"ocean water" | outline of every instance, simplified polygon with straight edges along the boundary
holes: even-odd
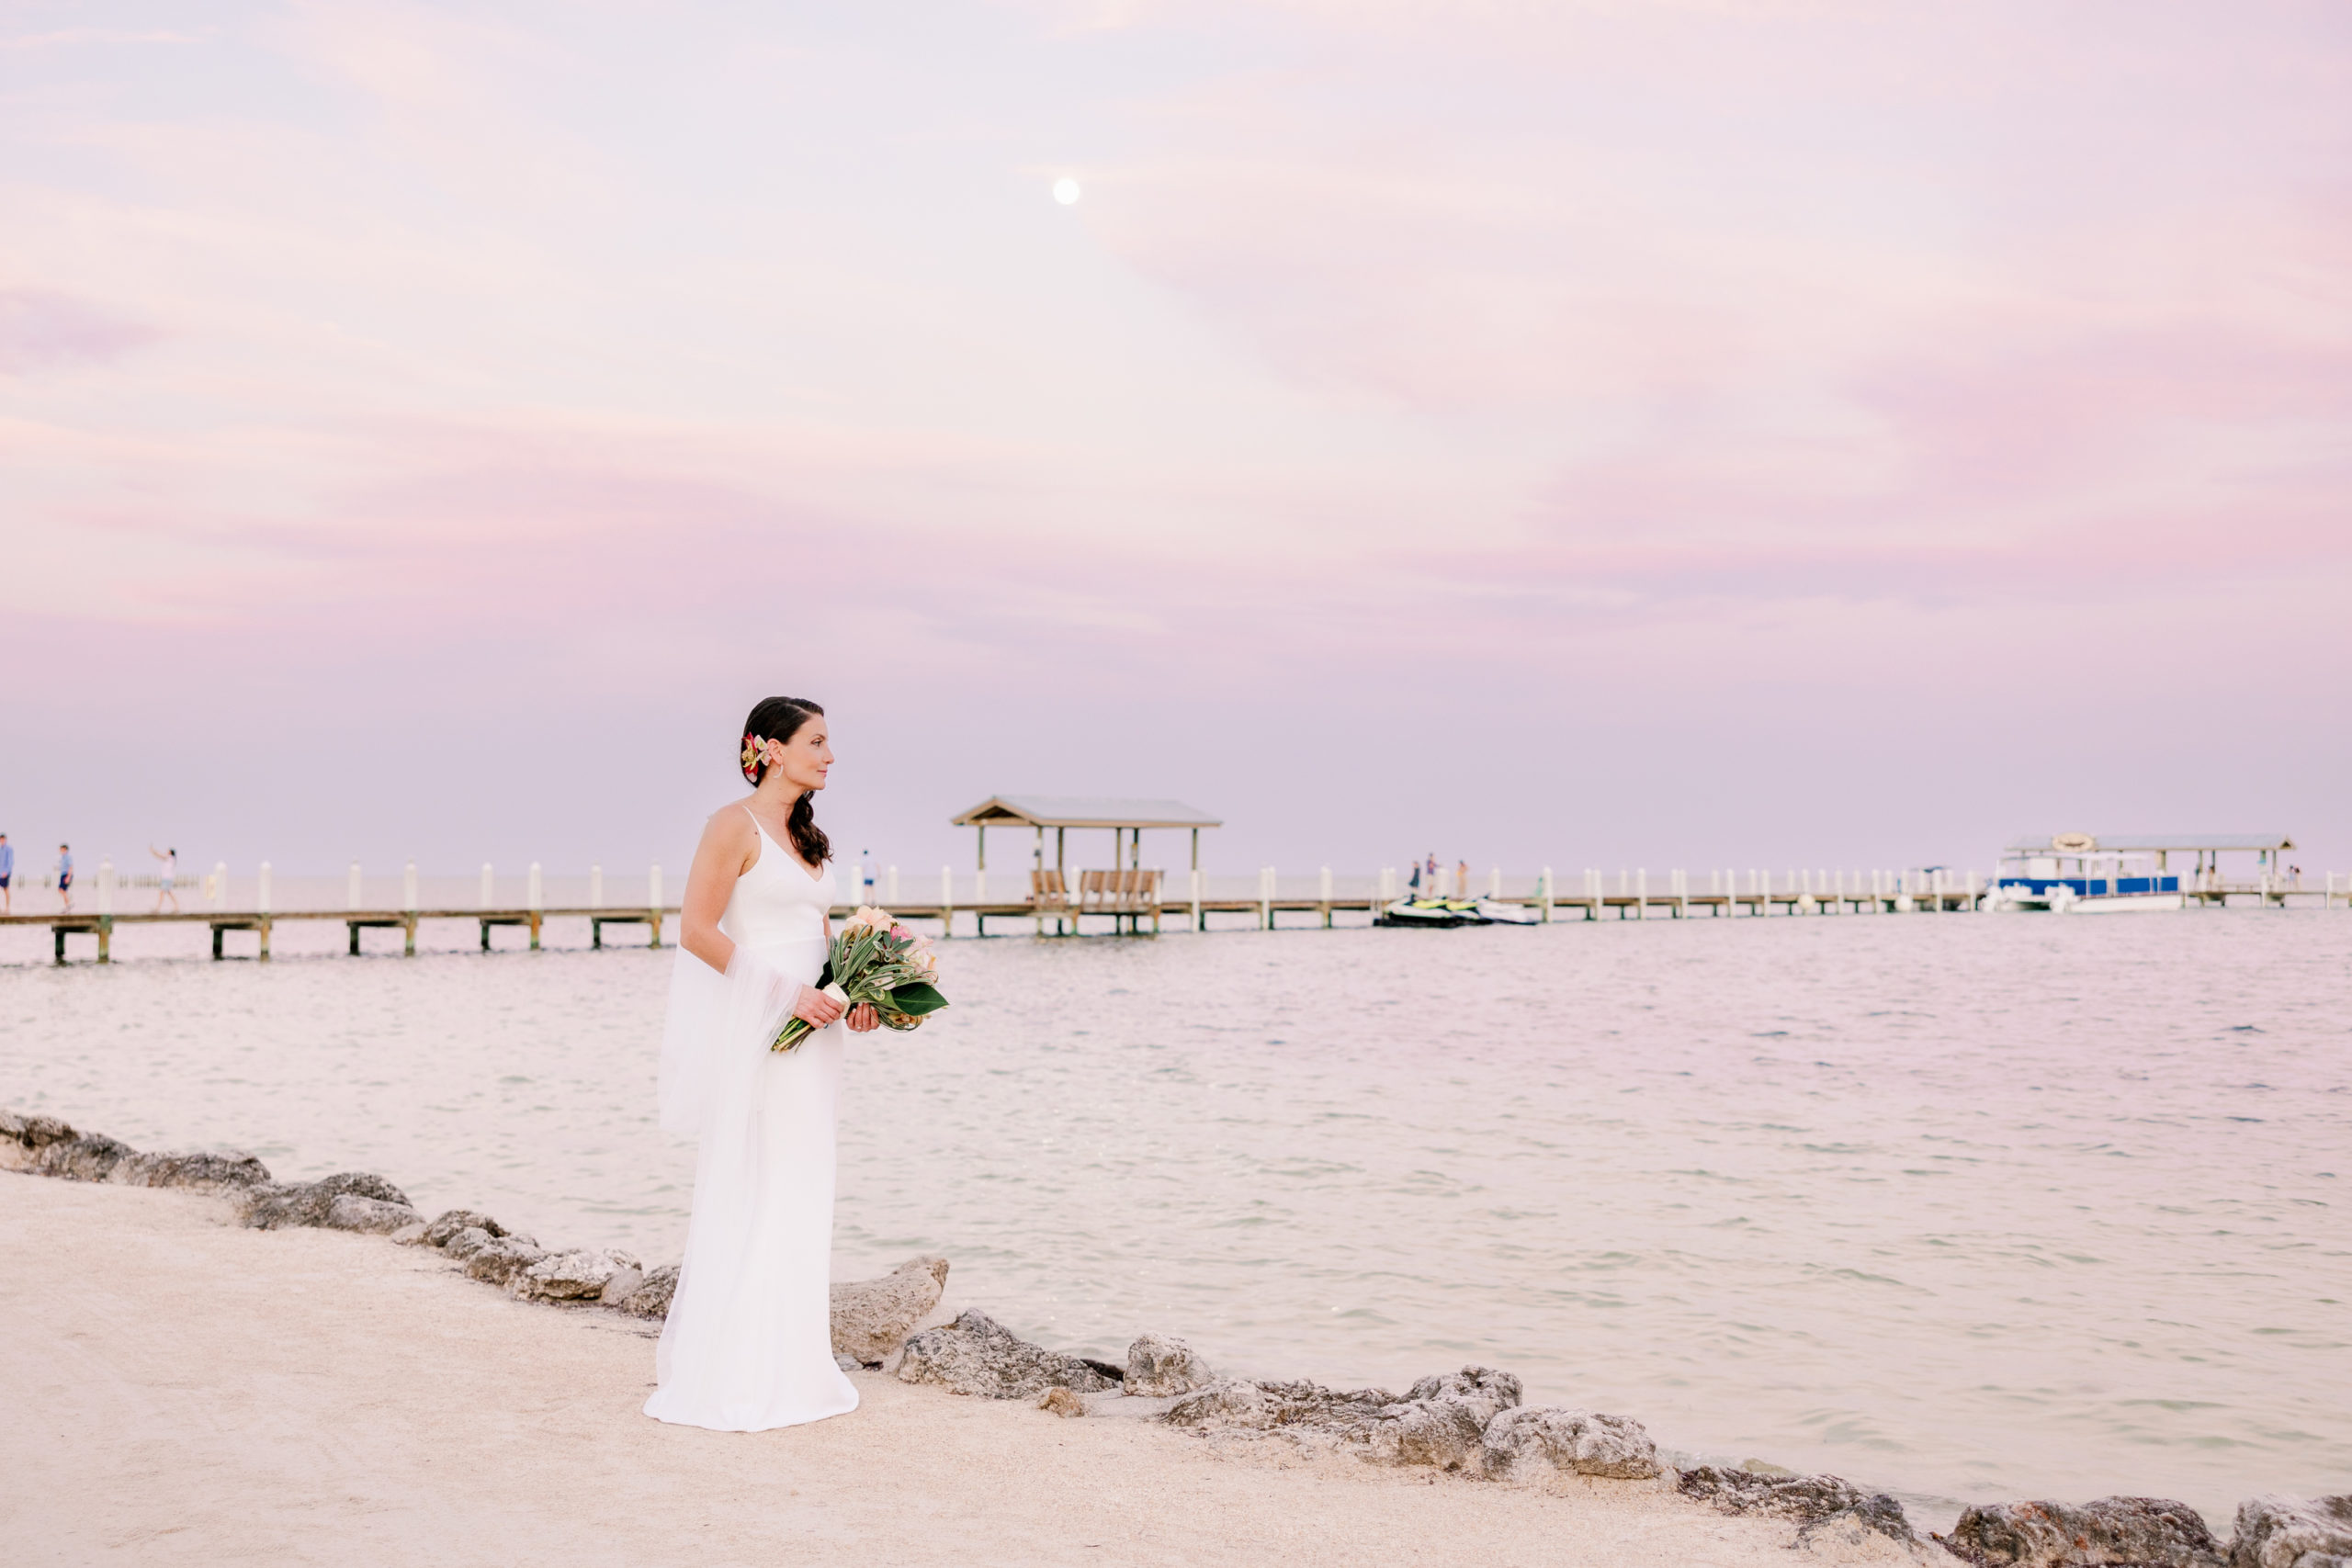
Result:
[[[1144,1328],[1187,1337],[1223,1370],[1390,1387],[1473,1361],[1520,1372],[1531,1398],[1634,1415],[1678,1454],[1837,1471],[1942,1520],[1967,1500],[2130,1493],[2185,1498],[2220,1526],[2248,1494],[2352,1490],[2352,923],[2343,912],[2243,910],[2112,919],[1963,915],[1628,922],[1432,932],[1345,930],[951,943],[944,974],[955,1005],[920,1032],[856,1042],[844,1100],[836,1273],[876,1272],[920,1250],[951,1257],[953,1294],[1043,1343],[1114,1358]],[[9,934],[0,966],[0,1105],[49,1111],[143,1146],[247,1146],[287,1177],[379,1169],[426,1207],[480,1205],[548,1242],[623,1245],[659,1263],[677,1257],[691,1192],[691,1149],[653,1123],[653,1057],[672,953],[631,950],[329,957],[341,928],[284,928],[273,964],[204,962],[198,931],[125,931],[115,966],[47,967],[44,932]]]

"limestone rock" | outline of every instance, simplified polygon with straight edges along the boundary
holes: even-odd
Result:
[[[1279,1428],[1290,1434],[1318,1433],[1328,1436],[1352,1430],[1398,1403],[1396,1395],[1382,1389],[1337,1392],[1308,1381],[1284,1382],[1226,1378],[1178,1400],[1160,1418],[1169,1424],[1211,1434],[1222,1429],[1263,1432]]]
[[[596,1249],[576,1249],[544,1255],[512,1278],[509,1288],[527,1299],[548,1301],[600,1300],[616,1277],[639,1269],[636,1258],[627,1254]],[[469,1272],[488,1249],[478,1250],[469,1263]]]
[[[1203,1432],[1269,1433],[1300,1445],[1348,1452],[1371,1462],[1450,1469],[1484,1468],[1483,1432],[1499,1414],[1517,1405],[1522,1391],[1514,1374],[1470,1366],[1458,1373],[1422,1379],[1402,1399],[1384,1390],[1333,1391],[1309,1382],[1222,1380],[1179,1399],[1161,1418],[1168,1423]]]
[[[1082,1417],[1087,1414],[1083,1401],[1066,1387],[1056,1386],[1047,1389],[1039,1403],[1038,1407],[1059,1417],[1068,1418]]]
[[[889,1274],[876,1280],[832,1283],[830,1295],[831,1344],[834,1349],[869,1366],[878,1364],[904,1343],[918,1323],[939,1303],[949,1269],[946,1258],[921,1256],[903,1263]]]
[[[546,1250],[514,1237],[511,1236],[487,1240],[466,1258],[465,1270],[470,1278],[501,1286],[510,1286],[522,1275],[547,1256]]]
[[[2235,1539],[2228,1560],[2231,1568],[2352,1568],[2352,1493],[2303,1499],[2273,1495],[2257,1496],[2242,1503],[2237,1509]]]
[[[468,1260],[473,1253],[495,1239],[487,1229],[478,1226],[469,1226],[458,1231],[441,1246],[441,1250],[451,1258],[460,1261]],[[429,1224],[425,1233],[428,1238],[432,1233]]]
[[[37,1150],[50,1144],[72,1139],[78,1135],[71,1125],[59,1119],[43,1115],[0,1111],[0,1141],[10,1141],[28,1150]]]
[[[677,1265],[670,1265],[645,1273],[641,1285],[616,1303],[618,1310],[641,1318],[659,1320],[664,1319],[675,1289],[679,1271]]]
[[[1949,1551],[1981,1568],[2071,1568],[2075,1565],[2130,1564],[2134,1568],[2223,1568],[2223,1549],[2212,1538],[2202,1517],[2187,1505],[2165,1499],[2111,1496],[2079,1505],[2048,1501],[2027,1501],[1967,1508],[1948,1536],[1936,1537]]]
[[[117,1184],[149,1187],[180,1187],[212,1191],[250,1189],[270,1182],[269,1169],[252,1154],[232,1150],[217,1152],[164,1152],[132,1154],[116,1163],[107,1179]]]
[[[388,1235],[422,1220],[414,1209],[403,1203],[394,1203],[353,1193],[342,1193],[332,1198],[319,1224],[325,1228]]]
[[[1148,1332],[1134,1341],[1128,1348],[1124,1388],[1128,1394],[1145,1398],[1187,1394],[1216,1381],[1209,1367],[1185,1341]]]
[[[1281,1406],[1263,1386],[1251,1380],[1220,1379],[1178,1400],[1161,1417],[1167,1424],[1205,1432],[1222,1429],[1267,1430],[1275,1426]]]
[[[1801,1541],[1824,1524],[1845,1517],[1898,1542],[1910,1543],[1917,1539],[1898,1501],[1885,1495],[1864,1495],[1838,1476],[1821,1474],[1780,1478],[1704,1465],[1681,1473],[1677,1487],[1683,1495],[1712,1502],[1725,1512],[1762,1514],[1797,1521]]]
[[[423,1246],[424,1234],[428,1227],[424,1222],[418,1220],[404,1225],[390,1234],[389,1239],[397,1245],[409,1246]]]
[[[845,1372],[854,1372],[864,1370],[863,1364],[851,1356],[836,1352],[835,1357],[836,1366]]]
[[[1020,1339],[978,1311],[966,1311],[950,1325],[923,1331],[908,1339],[895,1375],[905,1383],[938,1383],[958,1393],[1001,1399],[1040,1397],[1046,1387],[1060,1386],[1083,1393],[1119,1387],[1120,1370],[1101,1363],[1045,1349]]]
[[[1481,1367],[1465,1367],[1461,1372],[1422,1379],[1408,1393],[1406,1399],[1380,1411],[1348,1437],[1370,1461],[1403,1465],[1429,1465],[1448,1470],[1483,1467],[1482,1439],[1485,1427],[1503,1411],[1520,1404],[1521,1383],[1514,1374]]]
[[[608,1306],[618,1305],[638,1292],[646,1279],[641,1266],[632,1261],[619,1269],[606,1283],[597,1298],[600,1303]],[[615,1254],[618,1258],[627,1255]]]
[[[511,1234],[491,1216],[472,1211],[458,1209],[445,1212],[428,1224],[423,1237],[423,1244],[441,1248],[461,1232],[469,1228],[480,1228],[492,1239]]]
[[[368,1199],[410,1210],[408,1220],[417,1218],[406,1195],[386,1179],[371,1173],[345,1172],[306,1184],[266,1183],[248,1190],[242,1222],[252,1228],[269,1229],[324,1225],[335,1200],[345,1195]]]
[[[1521,1407],[1503,1410],[1486,1427],[1481,1438],[1486,1472],[1501,1478],[1532,1479],[1548,1472],[1629,1479],[1652,1479],[1662,1473],[1655,1445],[1641,1424],[1630,1418],[1581,1410],[1550,1407]]]
[[[135,1153],[126,1144],[100,1134],[81,1134],[48,1143],[36,1151],[30,1168],[39,1174],[73,1180],[107,1181],[116,1166]]]

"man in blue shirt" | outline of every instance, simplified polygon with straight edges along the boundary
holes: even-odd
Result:
[[[0,914],[12,913],[12,895],[10,891],[12,886],[15,853],[6,833],[0,831]]]
[[[69,845],[61,843],[57,871],[57,884],[61,897],[62,912],[72,913],[71,891],[74,865]]]

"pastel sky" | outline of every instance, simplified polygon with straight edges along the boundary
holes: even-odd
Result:
[[[2352,865],[2352,12],[2340,4],[1643,0],[765,5],[14,4],[0,9],[0,815],[17,842],[133,854],[152,837],[205,863],[679,861],[700,816],[729,796],[731,742],[751,699],[779,691],[826,702],[842,759],[822,815],[884,860],[969,863],[948,814],[995,790],[1182,795],[1227,817],[1213,865],[1370,868],[1425,850],[1512,867],[1989,864],[2008,834],[2046,829],[2294,831],[2310,867]]]

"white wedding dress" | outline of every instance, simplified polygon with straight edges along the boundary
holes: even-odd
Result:
[[[644,1412],[662,1421],[727,1431],[752,1431],[811,1422],[855,1409],[859,1395],[832,1358],[828,1291],[836,1169],[835,1113],[846,1032],[840,1022],[815,1032],[786,1055],[768,1050],[802,984],[814,984],[825,959],[824,920],[836,889],[830,867],[815,879],[755,821],[761,856],[738,880],[719,927],[739,947],[724,976],[682,949],[678,954],[662,1064],[662,1123],[700,1137],[691,1217],[680,1275],[656,1353],[658,1386]]]

